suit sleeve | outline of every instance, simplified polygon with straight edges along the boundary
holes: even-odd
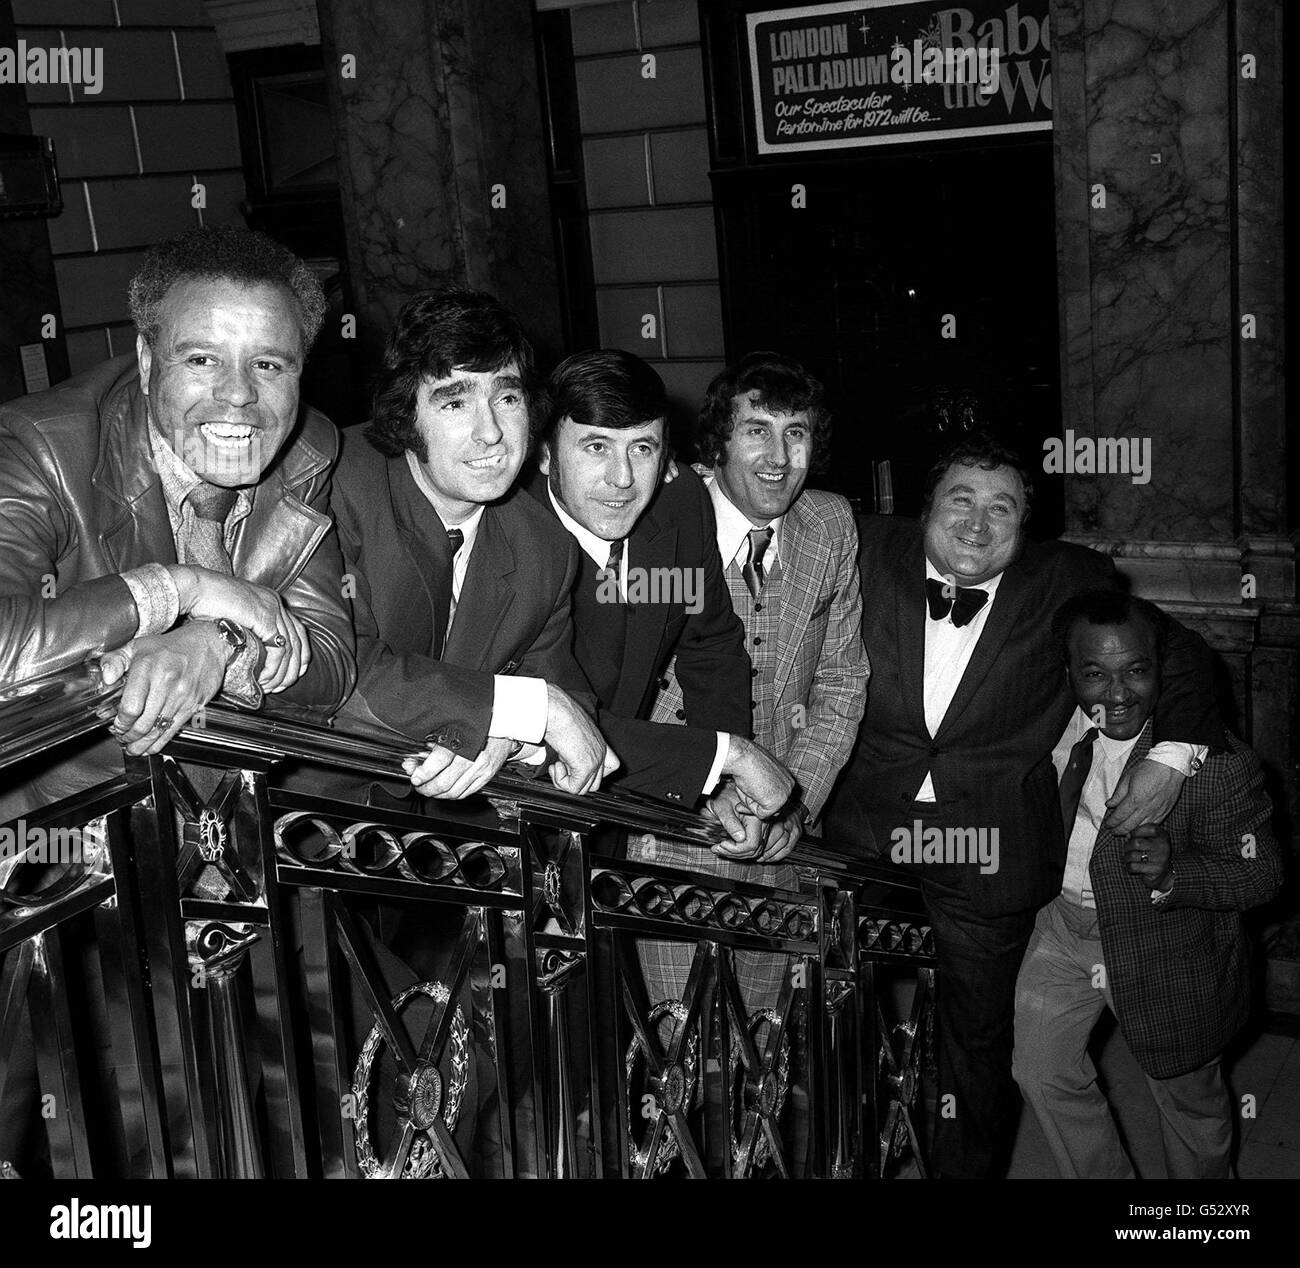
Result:
[[[862,610],[860,581],[857,564],[858,537],[852,516],[845,507],[831,528],[839,550],[834,562],[834,589],[823,643],[807,700],[806,726],[797,729],[797,737],[785,760],[798,782],[809,822],[817,821],[839,773],[850,756],[865,708],[869,663],[862,639]]]
[[[297,682],[283,692],[264,697],[264,705],[273,710],[288,710],[329,717],[339,710],[354,689],[357,673],[352,615],[344,593],[342,556],[336,531],[332,526],[289,586],[281,592],[285,604],[302,622],[307,632],[312,655],[308,670]],[[330,475],[328,469],[319,474],[301,494],[309,509],[330,516]]]
[[[336,495],[333,505],[344,566],[352,585],[352,614],[356,632],[357,686],[339,718],[345,727],[350,720],[366,729],[387,728],[419,743],[431,738],[465,757],[481,752],[488,734],[494,694],[492,674],[447,664],[432,656],[395,650],[382,638],[372,607],[370,582],[360,565],[362,546],[356,527],[357,521],[345,495]]]
[[[676,648],[675,674],[682,692],[688,725],[752,737],[751,688],[751,663],[744,645],[744,626],[734,608],[724,575],[716,541],[716,527],[710,498],[701,485],[698,500],[701,567],[703,571],[702,611],[689,615]]]
[[[1217,705],[1212,655],[1203,638],[1166,614],[1166,643],[1161,672],[1161,690],[1154,716],[1153,736],[1155,741],[1173,741],[1206,745],[1212,752],[1224,749],[1224,725]]]
[[[1207,789],[1188,788],[1183,796],[1194,796],[1196,808],[1191,818],[1192,851],[1175,851],[1173,858],[1174,883],[1167,899],[1156,906],[1158,910],[1185,906],[1215,910],[1245,910],[1270,900],[1280,888],[1282,873],[1280,852],[1271,828],[1271,804],[1264,788],[1263,772],[1255,754],[1245,750],[1232,753],[1226,760],[1228,770]]]
[[[622,764],[610,779],[610,788],[641,793],[688,808],[694,807],[700,797],[717,751],[716,731],[620,717],[602,712],[598,718],[599,727]]]
[[[65,510],[71,501],[45,439],[17,410],[0,407],[0,682],[10,683],[77,664],[88,656],[121,647],[136,635],[139,617],[130,589],[119,575],[104,576],[63,589],[57,586],[60,560],[74,547],[73,530]]]
[[[571,593],[578,566],[576,545],[570,538],[565,568],[544,627],[522,657],[517,673],[521,676],[541,678],[565,691],[590,715],[595,716],[596,701],[589,684],[574,654]]]

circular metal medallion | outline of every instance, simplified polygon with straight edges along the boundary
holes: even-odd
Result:
[[[437,1119],[442,1101],[443,1082],[439,1070],[430,1063],[417,1070],[410,1089],[410,1121],[419,1130],[427,1130]]]
[[[215,863],[222,857],[226,841],[226,828],[219,815],[213,810],[206,808],[200,812],[198,827],[199,838],[198,845],[199,853],[205,862]]]
[[[686,1072],[680,1063],[675,1063],[665,1070],[662,1081],[663,1106],[666,1113],[675,1114],[681,1112],[685,1101],[687,1086]]]

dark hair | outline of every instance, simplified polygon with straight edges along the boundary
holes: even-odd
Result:
[[[427,448],[416,427],[417,397],[422,381],[449,378],[455,368],[475,372],[496,372],[514,361],[518,366],[528,404],[531,430],[537,428],[537,384],[533,349],[516,316],[491,294],[462,288],[419,293],[402,305],[386,347],[383,365],[375,385],[371,420],[363,431],[369,443],[390,458],[411,449],[420,461],[428,461]]]
[[[326,302],[321,285],[310,267],[285,247],[259,232],[232,226],[193,228],[150,248],[129,286],[129,308],[137,330],[152,348],[158,335],[161,305],[172,284],[187,278],[227,279],[247,285],[269,285],[282,287],[290,293],[297,311],[302,334],[304,354],[309,351],[319,331],[326,311]]]
[[[975,467],[988,471],[1007,466],[1017,472],[1021,480],[1024,496],[1022,524],[1027,521],[1032,505],[1034,488],[1031,471],[1017,452],[987,434],[977,433],[963,438],[943,453],[930,469],[924,483],[921,519],[928,516],[933,495],[949,469],[956,465]]]
[[[1076,626],[1083,621],[1095,626],[1120,626],[1134,621],[1145,622],[1154,631],[1157,662],[1163,662],[1169,618],[1154,604],[1123,591],[1111,590],[1095,590],[1074,596],[1061,605],[1053,616],[1051,628],[1053,641],[1062,657],[1068,663],[1070,638]]]
[[[828,464],[831,432],[831,416],[824,403],[825,387],[795,359],[773,352],[754,352],[719,373],[709,385],[699,421],[699,447],[702,460],[710,466],[719,467],[726,464],[726,446],[734,427],[734,401],[751,392],[758,392],[758,404],[774,413],[808,413],[812,437],[811,474],[824,470]]]
[[[658,373],[641,358],[618,349],[600,349],[576,353],[563,360],[553,371],[548,382],[546,407],[539,435],[542,440],[551,440],[562,419],[568,417],[581,427],[596,426],[617,429],[641,426],[667,415],[668,407],[666,389]]]

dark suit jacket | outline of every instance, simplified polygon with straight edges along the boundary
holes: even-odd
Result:
[[[494,673],[541,677],[584,700],[587,682],[573,657],[569,595],[576,566],[577,547],[551,516],[517,488],[501,501],[484,508],[461,594],[442,659],[433,656],[434,600],[427,581],[443,527],[412,476],[405,457],[385,459],[355,430],[346,434],[334,486],[333,505],[347,572],[353,580],[358,668],[358,688],[340,715],[340,725],[378,723],[415,741],[433,741],[470,758],[482,750],[491,720]]]
[[[1281,886],[1281,857],[1270,824],[1271,809],[1258,759],[1252,750],[1230,735],[1227,753],[1209,756],[1200,772],[1189,779],[1164,825],[1172,845],[1174,884],[1168,898],[1153,906],[1147,884],[1129,872],[1123,860],[1128,843],[1104,829],[1097,835],[1089,870],[1097,907],[1105,966],[1119,1024],[1136,1059],[1150,1077],[1166,1078],[1193,1070],[1220,1053],[1247,1018],[1251,1001],[1248,950],[1239,912],[1268,901]],[[1151,747],[1150,722],[1125,768],[1143,759]]]
[[[938,826],[999,828],[1000,864],[998,872],[981,876],[973,865],[960,871],[976,910],[991,915],[1038,907],[1059,893],[1066,853],[1051,753],[1075,707],[1060,654],[1051,642],[1050,620],[1061,603],[1079,592],[1121,584],[1112,560],[1094,551],[1062,542],[1030,543],[1004,573],[980,639],[937,734],[931,738],[924,718],[923,679],[926,610],[922,529],[918,522],[886,516],[860,517],[863,638],[873,667],[866,712],[853,754],[832,802],[828,835],[838,846],[857,851],[887,848],[891,829],[913,823],[915,795],[930,770],[937,800],[930,813]],[[1223,747],[1223,731],[1215,706],[1209,652],[1199,637],[1170,620],[1161,696],[1155,721],[1157,738]]]
[[[684,602],[628,604],[625,636],[621,646],[611,646],[603,636],[595,586],[584,583],[595,574],[583,554],[573,597],[575,655],[598,699],[600,726],[623,764],[610,785],[692,805],[715,759],[717,730],[750,737],[750,661],[744,646],[744,629],[733,608],[718,554],[712,505],[700,478],[684,466],[676,480],[662,486],[628,538],[628,559],[630,568],[695,570],[702,579],[700,612],[689,613]],[[670,730],[648,719],[672,654],[684,698],[680,716],[688,725]],[[547,478],[538,472],[527,486],[554,524],[560,525],[547,491]]]
[[[133,355],[107,361],[51,389],[0,406],[0,682],[8,683],[75,664],[93,654],[120,647],[135,636],[139,618],[131,592],[120,574],[147,563],[176,564],[176,551],[164,495],[150,454],[146,405]],[[341,559],[327,510],[331,470],[339,435],[325,416],[304,408],[296,428],[255,489],[250,515],[239,525],[231,559],[234,575],[276,591],[306,627],[312,651],[310,669],[292,687],[267,699],[266,706],[320,720],[337,710],[354,681],[353,634],[342,592]],[[29,792],[46,801],[121,771],[121,748],[108,740],[78,760],[76,769]],[[47,577],[57,582],[57,598],[44,597]]]

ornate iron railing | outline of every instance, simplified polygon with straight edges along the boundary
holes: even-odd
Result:
[[[157,757],[127,760],[123,775],[0,826],[0,1161],[10,1173],[67,1176],[661,1176],[891,1176],[905,1167],[925,1175],[924,1110],[933,1044],[934,952],[914,884],[895,872],[808,842],[794,855],[799,884],[788,892],[622,857],[627,833],[707,848],[719,839],[717,824],[641,798],[601,794],[578,798],[506,773],[475,800],[382,808],[329,796],[333,771],[403,785],[401,745],[271,716],[212,707]],[[0,692],[0,774],[62,760],[68,745],[105,727],[116,696],[89,666]],[[646,941],[683,948],[681,993],[651,1000],[639,958]],[[760,956],[780,974],[778,996],[753,1007],[732,957]],[[316,775],[281,778],[293,762]]]

